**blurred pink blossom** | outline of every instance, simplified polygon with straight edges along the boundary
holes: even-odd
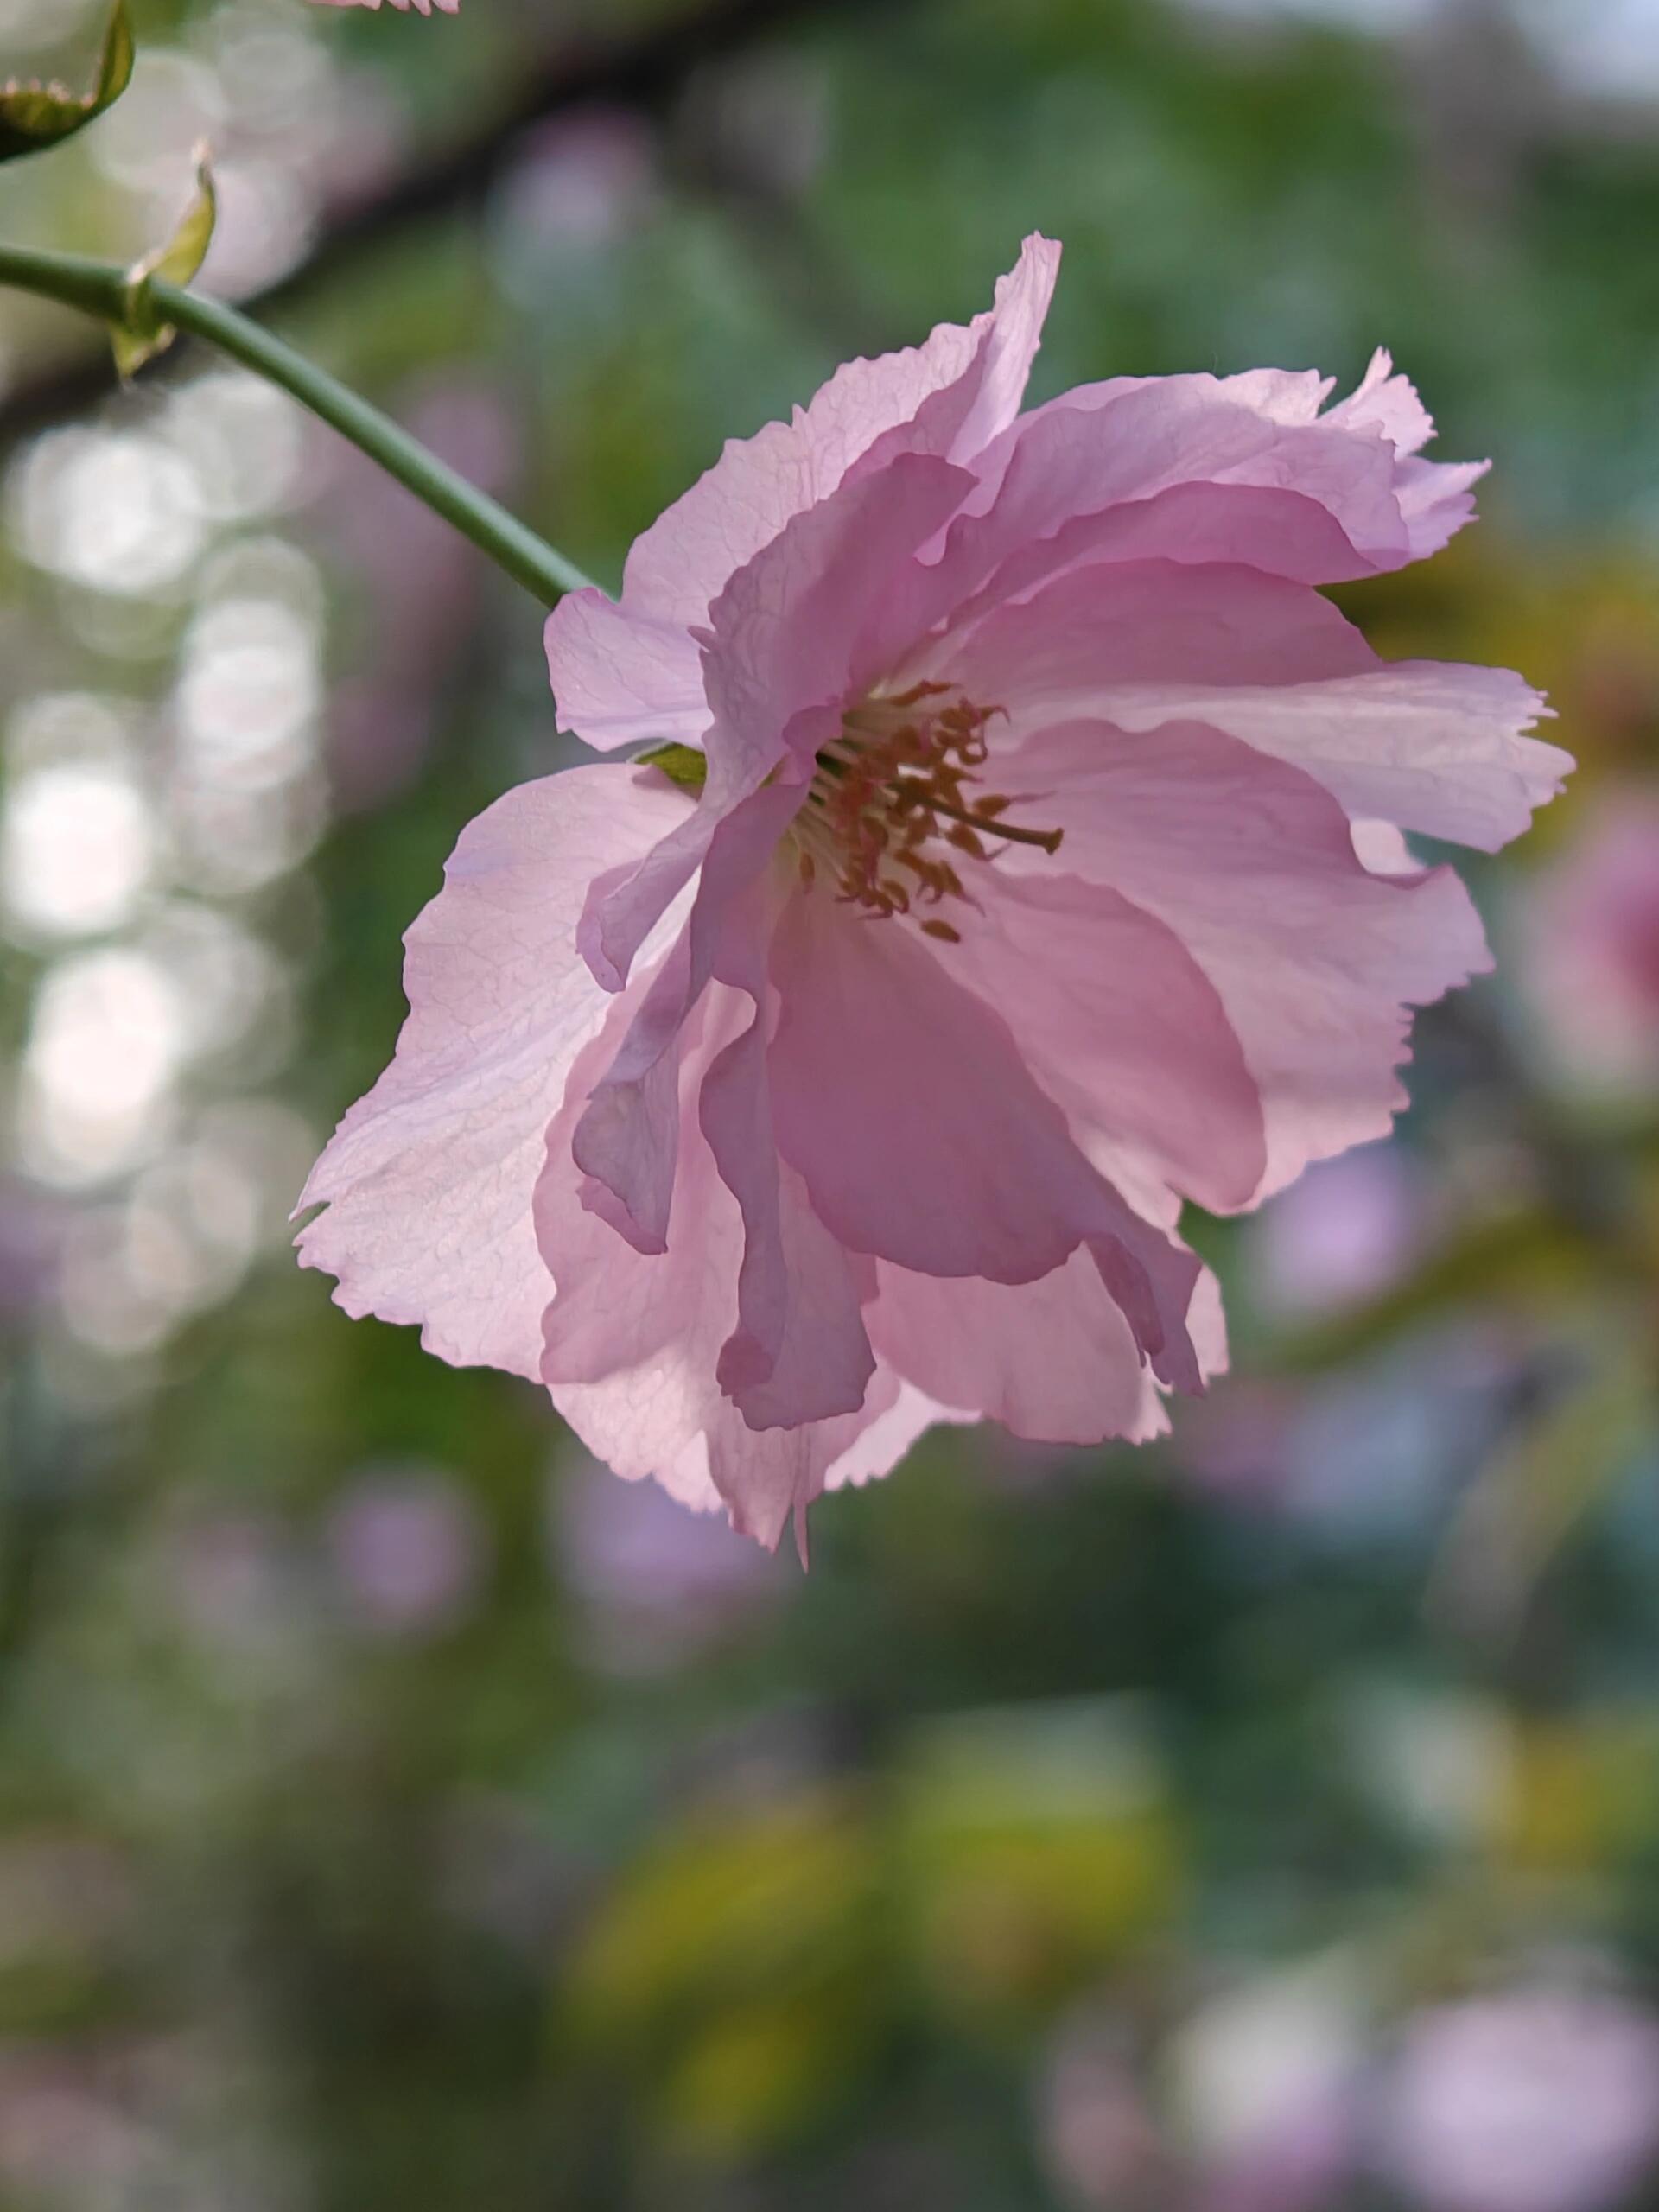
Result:
[[[640,219],[650,203],[657,179],[652,130],[639,113],[625,109],[596,105],[547,123],[525,137],[504,190],[499,219],[529,241],[597,250],[606,247]]]
[[[401,1633],[429,1632],[448,1626],[463,1612],[476,1587],[481,1567],[483,1535],[470,1501],[454,1481],[436,1469],[385,1469],[360,1476],[346,1489],[334,1508],[328,1525],[329,1546],[339,1582],[360,1621],[372,1629]]]
[[[391,1069],[344,1122],[307,1186],[302,1260],[335,1274],[346,1310],[422,1325],[429,1350],[537,1378],[596,1456],[772,1544],[823,1491],[885,1473],[932,1421],[988,1417],[1038,1442],[1147,1437],[1166,1427],[1165,1393],[1195,1390],[1225,1362],[1216,1287],[1174,1232],[1182,1201],[1236,1211],[1391,1124],[1410,1012],[1488,964],[1481,925],[1454,874],[1361,858],[1356,821],[1495,848],[1519,832],[1571,764],[1524,734],[1541,702],[1517,676],[1472,667],[1382,664],[1314,585],[1394,569],[1436,550],[1469,518],[1478,468],[1421,460],[1433,426],[1384,354],[1340,404],[1313,372],[1115,379],[1018,412],[1058,267],[1058,248],[1033,238],[987,315],[912,352],[844,367],[804,412],[738,445],[634,544],[620,604],[589,588],[556,607],[546,639],[561,721],[596,748],[677,743],[682,780],[642,761],[584,767],[511,791],[464,832],[441,894],[410,932],[408,1022]]]
[[[1389,2177],[1432,2212],[1596,2212],[1621,2196],[1659,2152],[1659,2021],[1620,1999],[1539,1988],[1479,1999],[1427,2013],[1409,2032],[1385,2095],[1378,2145]]]
[[[15,1177],[0,1175],[0,1327],[29,1316],[48,1296],[56,1274],[67,1212],[64,1205]]]
[[[1310,2212],[1338,2202],[1355,2164],[1357,2094],[1364,2064],[1364,1988],[1351,1958],[1336,1955],[1247,1978],[1211,1995],[1180,2028],[1168,2054],[1169,2081],[1192,2170],[1186,2201],[1196,2212]]]
[[[779,1592],[773,1566],[716,1518],[689,1512],[652,1483],[618,1483],[584,1454],[560,1469],[553,1491],[556,1566],[582,1600],[601,1663],[621,1671],[649,1671],[674,1662]]]
[[[1419,1180],[1411,1162],[1395,1145],[1382,1145],[1359,1148],[1341,1159],[1317,1165],[1292,1188],[1274,1200],[1252,1227],[1251,1248],[1256,1281],[1263,1300],[1287,1315],[1313,1313],[1377,1295],[1399,1280],[1410,1267],[1421,1231],[1422,1205]]]
[[[1039,2138],[1045,2164],[1062,2200],[1084,2212],[1135,2212],[1135,2207],[1165,2202],[1167,2158],[1141,2083],[1128,2056],[1126,2035],[1110,2016],[1089,2011],[1065,2023],[1049,2052],[1039,2088]]]
[[[1522,918],[1522,972],[1554,1062],[1575,1085],[1587,1090],[1646,1094],[1659,1090],[1659,794],[1628,791],[1603,794],[1566,854],[1537,880]]]

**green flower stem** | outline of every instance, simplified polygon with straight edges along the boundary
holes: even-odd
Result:
[[[546,607],[554,605],[566,592],[588,587],[591,580],[501,506],[451,470],[382,413],[233,308],[190,290],[156,279],[143,287],[145,307],[163,321],[215,345],[251,371],[283,389],[351,441],[423,502],[449,522]],[[128,326],[133,309],[127,270],[84,257],[0,246],[0,283],[45,296],[119,327]]]

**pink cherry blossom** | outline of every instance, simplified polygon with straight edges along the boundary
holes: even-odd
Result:
[[[1165,1393],[1195,1390],[1225,1363],[1216,1287],[1175,1234],[1181,1202],[1239,1210],[1391,1124],[1410,1011],[1488,965],[1481,925],[1455,874],[1412,861],[1402,830],[1494,848],[1517,833],[1571,763],[1523,734],[1541,702],[1518,677],[1477,668],[1382,663],[1314,586],[1395,568],[1437,549],[1469,516],[1478,469],[1420,459],[1433,426],[1385,355],[1340,405],[1311,373],[1115,379],[1018,412],[1058,264],[1056,246],[1033,238],[988,314],[906,353],[842,367],[806,410],[726,454],[632,548],[620,601],[584,590],[555,610],[546,640],[561,721],[596,749],[675,745],[680,780],[646,761],[587,766],[509,792],[463,833],[440,894],[409,935],[409,1018],[392,1066],[345,1120],[307,1186],[303,1259],[335,1274],[345,1309],[420,1325],[429,1350],[537,1379],[596,1457],[771,1543],[821,1491],[884,1473],[931,1423],[989,1417],[1037,1441],[1145,1438],[1166,1427]]]
[[[1573,1090],[1614,1100],[1643,1101],[1659,1092],[1659,794],[1637,786],[1603,797],[1571,849],[1541,876],[1522,912],[1518,934],[1522,979],[1537,1015],[1552,1073]]]
[[[1427,2013],[1415,2024],[1403,2045],[1383,2102],[1376,2142],[1380,2161],[1390,2177],[1428,2212],[1596,2212],[1619,2201],[1659,2155],[1659,2022],[1619,1997],[1541,1986],[1499,1993]]]

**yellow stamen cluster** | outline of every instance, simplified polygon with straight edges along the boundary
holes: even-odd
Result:
[[[909,914],[917,906],[937,906],[948,896],[971,899],[950,855],[989,860],[995,843],[1021,842],[1058,852],[1063,833],[1021,829],[1001,819],[1014,800],[1003,795],[969,796],[988,758],[988,728],[1001,709],[978,708],[946,684],[922,683],[899,695],[874,695],[845,716],[840,735],[817,754],[817,773],[792,829],[802,884],[810,887],[823,871],[835,881],[839,899],[861,906],[872,918]],[[960,933],[940,918],[921,921],[923,931],[950,943]]]

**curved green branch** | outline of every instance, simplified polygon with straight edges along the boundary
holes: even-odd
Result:
[[[469,539],[546,607],[591,582],[581,570],[496,502],[458,475],[380,411],[233,308],[157,277],[142,287],[147,309],[156,318],[213,344],[250,370],[285,391],[345,436]],[[131,271],[87,257],[0,245],[0,284],[29,291],[97,317],[120,331],[130,327],[132,311]]]

